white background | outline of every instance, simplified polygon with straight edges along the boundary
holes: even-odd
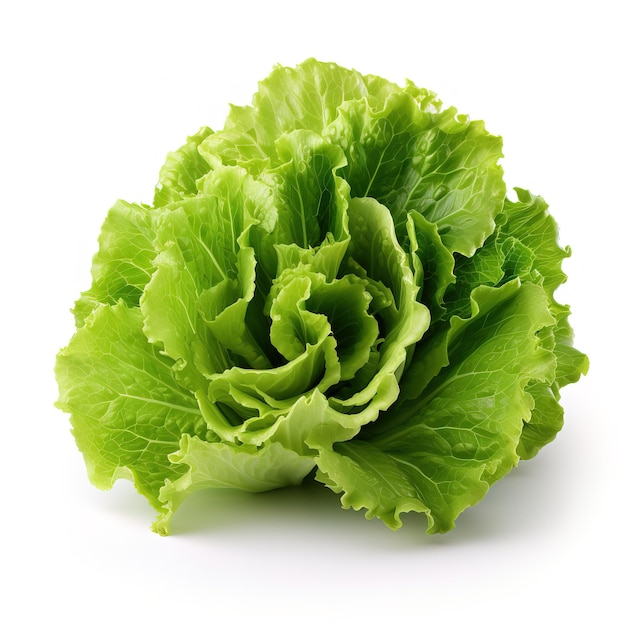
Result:
[[[615,1],[586,2],[327,2],[129,2],[6,2],[0,10],[0,235],[2,384],[0,567],[8,580],[0,588],[0,621],[5,624],[173,624],[304,623],[553,624],[580,618],[599,624],[619,624],[624,581],[624,315],[624,62],[626,55]],[[418,515],[406,517],[405,527],[396,533],[354,511],[343,511],[331,491],[313,487],[261,495],[199,494],[184,504],[174,520],[172,537],[161,538],[148,530],[154,514],[127,482],[103,493],[90,486],[66,416],[52,406],[57,394],[53,373],[55,354],[74,333],[69,309],[78,293],[88,286],[90,262],[101,222],[114,200],[149,201],[163,157],[202,125],[221,127],[229,102],[245,105],[274,64],[292,65],[312,56],[401,82],[408,77],[504,137],[506,182],[544,195],[561,226],[561,240],[575,251],[564,267],[571,278],[558,295],[572,306],[578,346],[591,356],[590,376],[565,391],[566,426],[555,442],[495,486],[482,503],[462,515],[454,532],[429,538]]]

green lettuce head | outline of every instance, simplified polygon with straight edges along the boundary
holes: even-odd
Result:
[[[568,307],[555,302],[554,291],[565,279],[560,262],[570,253],[557,245],[557,228],[542,199],[518,188],[515,200],[507,198],[501,172],[501,140],[410,82],[403,88],[379,78],[310,59],[295,69],[278,67],[260,85],[251,107],[233,107],[221,132],[204,128],[165,160],[152,206],[117,202],[104,222],[92,268],[93,284],[75,303],[76,333],[57,358],[58,406],[70,414],[74,434],[94,485],[107,490],[119,478],[129,478],[160,514],[153,528],[167,535],[172,514],[188,494],[204,488],[225,488],[262,491],[299,483],[310,473],[341,496],[344,507],[362,508],[397,529],[403,512],[420,511],[428,517],[428,533],[451,530],[459,513],[482,498],[489,486],[554,438],[563,423],[558,391],[586,371],[587,358],[573,348]]]

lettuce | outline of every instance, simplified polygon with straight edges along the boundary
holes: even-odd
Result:
[[[93,484],[106,490],[119,478],[129,478],[159,513],[153,529],[167,535],[173,513],[189,493],[208,488],[234,488],[257,492],[300,483],[309,473],[340,495],[343,507],[355,507],[397,529],[405,512],[424,512],[430,533],[449,531],[462,510],[480,501],[492,484],[555,437],[563,422],[559,391],[587,371],[587,358],[573,347],[568,307],[556,302],[554,292],[565,279],[560,263],[570,252],[558,246],[556,225],[543,199],[519,188],[515,199],[507,197],[501,166],[501,140],[411,82],[404,86],[310,59],[294,69],[279,66],[260,85],[251,107],[233,106],[222,131],[203,128],[165,160],[151,207],[119,201],[106,216],[92,268],[93,283],[75,303],[76,334],[57,357],[58,407],[71,414],[72,430]]]

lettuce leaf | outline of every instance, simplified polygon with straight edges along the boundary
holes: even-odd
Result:
[[[502,140],[408,80],[404,88],[383,79],[311,59],[295,68],[276,67],[247,107],[233,106],[222,130],[201,129],[165,160],[151,207],[118,201],[105,219],[92,269],[92,284],[75,303],[76,333],[57,357],[58,407],[71,414],[73,433],[94,485],[108,490],[118,478],[130,478],[159,514],[153,530],[167,535],[173,515],[187,496],[197,490],[220,488],[263,491],[300,483],[309,473],[340,495],[343,506],[357,508],[397,529],[405,512],[425,513],[429,532],[448,532],[464,509],[479,502],[492,484],[553,439],[564,423],[559,390],[587,372],[588,359],[574,347],[568,307],[556,301],[555,292],[565,279],[561,264],[571,251],[558,245],[558,229],[542,198],[516,188],[517,199],[508,198],[502,176]]]

